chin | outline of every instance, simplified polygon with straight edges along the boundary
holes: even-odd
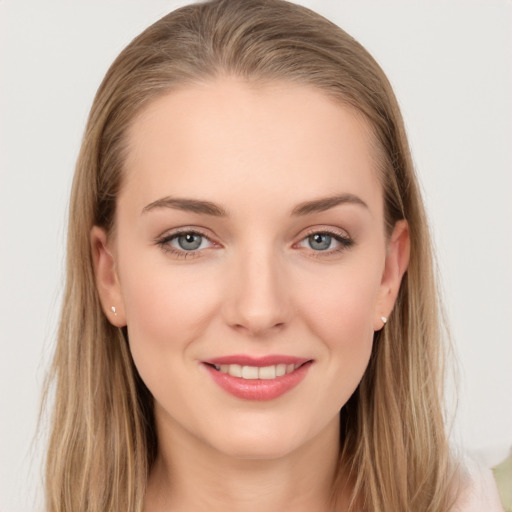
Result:
[[[217,433],[210,431],[209,440],[210,445],[219,452],[229,457],[238,459],[257,460],[273,460],[285,457],[299,450],[307,445],[314,436],[305,427],[304,422],[297,421],[293,426],[284,421],[280,422],[259,422],[240,422],[236,425],[231,425],[231,428],[223,428]],[[298,425],[300,429],[296,430]]]
[[[256,438],[246,439],[232,439],[214,447],[218,451],[226,456],[234,459],[249,460],[276,460],[287,456],[294,452],[299,447],[292,444],[283,442],[283,439],[273,440],[265,439],[264,435],[260,435]]]

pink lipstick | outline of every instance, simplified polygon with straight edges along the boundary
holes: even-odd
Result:
[[[253,357],[245,355],[232,355],[205,360],[202,364],[216,383],[229,393],[238,398],[249,400],[272,400],[284,394],[299,384],[305,377],[313,361],[309,359],[282,355],[272,355],[261,357]]]

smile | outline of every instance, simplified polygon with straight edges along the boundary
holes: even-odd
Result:
[[[242,366],[238,364],[222,365],[214,365],[214,368],[222,373],[231,375],[231,376],[249,380],[254,379],[259,379],[268,380],[283,376],[291,373],[300,367],[300,364],[281,364],[261,367],[253,366]]]
[[[247,400],[271,400],[277,398],[296,387],[306,376],[313,362],[312,360],[285,356],[270,356],[255,359],[245,356],[229,356],[229,357],[213,359],[202,363],[216,384],[235,397]]]

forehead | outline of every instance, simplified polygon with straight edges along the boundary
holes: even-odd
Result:
[[[187,196],[230,203],[235,208],[256,197],[269,204],[276,201],[282,205],[340,193],[354,193],[378,210],[382,209],[380,184],[370,126],[355,109],[333,99],[313,87],[284,83],[251,84],[238,79],[225,77],[214,81],[182,87],[155,100],[139,114],[128,131],[128,154],[125,166],[126,175],[121,196],[128,196],[142,207],[166,194]]]

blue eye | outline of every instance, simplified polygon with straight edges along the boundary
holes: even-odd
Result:
[[[181,234],[173,238],[172,242],[176,241],[180,249],[187,251],[191,251],[199,249],[201,247],[203,240],[203,236],[196,233],[187,233],[185,234]]]
[[[184,257],[182,258],[201,256],[202,250],[217,245],[206,236],[198,232],[192,231],[181,231],[176,233],[167,235],[155,241],[165,252],[170,253],[177,257]]]
[[[308,236],[307,239],[310,247],[315,250],[322,251],[328,250],[331,246],[333,239],[331,235],[324,233],[315,233],[315,234]]]
[[[325,255],[331,255],[345,250],[351,247],[355,242],[347,235],[339,233],[335,233],[318,231],[316,232],[312,232],[299,242],[299,246],[313,251],[310,255],[320,255],[322,252]]]

